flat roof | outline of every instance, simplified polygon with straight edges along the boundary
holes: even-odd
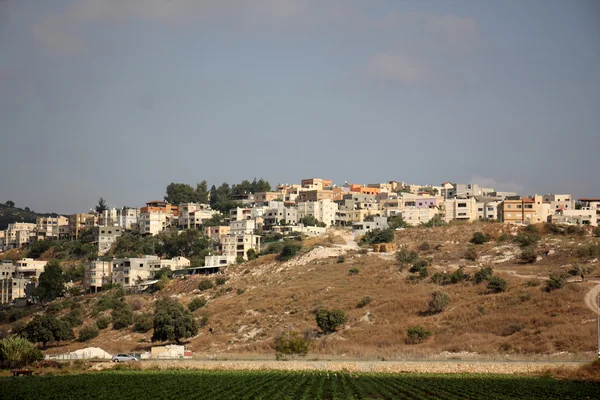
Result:
[[[582,201],[595,202],[600,202],[600,198],[581,198],[579,199],[578,200],[578,201]]]

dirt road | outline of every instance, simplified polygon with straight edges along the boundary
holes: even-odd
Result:
[[[587,307],[591,309],[594,313],[598,313],[598,296],[600,292],[600,283],[595,286],[585,295],[584,300]]]

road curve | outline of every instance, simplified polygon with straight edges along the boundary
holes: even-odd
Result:
[[[598,313],[598,305],[597,301],[598,295],[600,292],[600,284],[598,284],[595,286],[585,295],[584,300],[587,307],[591,309],[594,313]]]

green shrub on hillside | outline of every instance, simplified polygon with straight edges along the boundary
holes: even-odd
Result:
[[[302,244],[296,241],[286,241],[284,244],[282,249],[278,257],[279,261],[287,261],[294,257],[301,249],[302,248]]]
[[[85,342],[94,338],[98,336],[99,335],[99,331],[97,327],[93,325],[88,325],[79,330],[79,334],[78,341],[81,342]]]
[[[335,332],[339,327],[347,322],[347,318],[343,310],[337,309],[329,310],[325,309],[321,309],[316,312],[315,319],[318,327],[326,334]]]
[[[407,329],[407,337],[405,341],[408,344],[416,344],[424,342],[432,333],[420,325],[415,325],[417,326],[412,326]]]
[[[450,302],[450,297],[447,293],[440,291],[435,291],[431,293],[431,298],[428,304],[428,309],[429,313],[434,314],[439,313],[445,310]]]
[[[506,290],[507,284],[505,280],[497,276],[493,276],[488,279],[487,290],[493,293],[498,293],[503,292]]]
[[[192,312],[196,311],[198,309],[203,307],[207,304],[207,300],[201,297],[195,297],[188,305],[188,309]],[[242,293],[237,293],[240,294]]]
[[[481,232],[475,232],[472,237],[470,241],[470,243],[477,245],[481,245],[489,241],[490,240],[489,236],[486,235]]]
[[[394,230],[390,228],[385,229],[375,229],[366,232],[363,236],[361,240],[361,244],[370,244],[389,243],[393,241],[394,237]]]

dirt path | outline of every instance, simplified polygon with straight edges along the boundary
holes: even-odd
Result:
[[[360,247],[354,239],[351,231],[343,230],[336,229],[333,233],[337,236],[341,237],[346,243],[347,244],[339,245],[333,245],[335,246],[343,249],[347,251],[348,250],[359,250]]]

